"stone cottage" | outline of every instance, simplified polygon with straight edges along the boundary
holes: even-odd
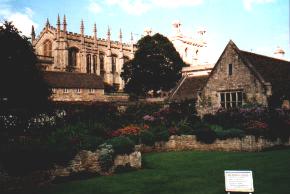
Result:
[[[218,60],[199,94],[198,98],[197,109],[200,115],[208,113],[213,113],[220,108],[224,108],[226,109],[238,107],[248,103],[253,104],[259,104],[264,106],[268,106],[270,97],[275,96],[277,100],[289,100],[290,82],[290,62],[283,60],[269,57],[241,50],[235,45],[233,41],[229,41],[229,42]]]

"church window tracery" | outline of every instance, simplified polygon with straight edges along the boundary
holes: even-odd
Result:
[[[46,56],[52,57],[52,44],[50,40],[46,40],[43,45],[43,55]]]
[[[118,56],[114,55],[112,57],[112,73],[115,73],[116,71],[116,61],[117,57]]]
[[[68,67],[68,71],[72,71],[76,68],[77,64],[77,57],[78,49],[73,47],[69,49],[69,57],[68,55],[69,62]]]

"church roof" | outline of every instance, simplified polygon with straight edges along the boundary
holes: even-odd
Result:
[[[49,85],[53,88],[71,88],[90,89],[104,89],[104,85],[101,77],[94,74],[78,73],[67,72],[63,72],[45,71],[47,72],[43,72],[44,79],[46,80]]]
[[[202,89],[205,84],[208,77],[209,76],[195,76],[191,77],[188,76],[184,77],[183,77],[174,90],[169,98],[170,101],[180,101],[189,99],[193,99],[197,97],[197,93]]]

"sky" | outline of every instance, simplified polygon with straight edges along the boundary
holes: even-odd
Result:
[[[34,25],[37,35],[42,30],[48,17],[51,25],[55,26],[58,13],[62,19],[65,13],[68,25],[68,31],[76,32],[80,32],[80,23],[83,18],[85,26],[85,34],[92,35],[94,22],[97,25],[99,38],[106,38],[106,33],[109,26],[111,28],[112,40],[118,40],[119,31],[122,29],[124,42],[130,42],[130,33],[132,32],[134,37],[134,41],[138,41],[143,33],[145,28],[151,28],[154,32],[158,32],[166,36],[172,35],[172,21],[177,20],[181,21],[183,34],[192,37],[198,29],[202,28],[206,29],[206,36],[208,45],[207,52],[210,63],[215,63],[218,59],[229,40],[233,40],[240,49],[249,51],[265,55],[272,56],[274,51],[278,46],[285,50],[285,60],[290,60],[289,25],[289,0],[80,0],[76,1],[70,0],[49,0],[45,1],[37,0],[0,0],[0,20],[1,24],[5,20],[13,21],[14,25],[23,32],[24,35],[30,36],[31,26]]]

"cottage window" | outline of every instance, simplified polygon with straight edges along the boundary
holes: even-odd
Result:
[[[95,89],[91,89],[93,88],[89,89],[89,93],[95,93]]]
[[[243,103],[243,95],[242,91],[232,91],[228,92],[220,92],[220,104],[222,108],[228,109],[232,108],[241,107]]]
[[[228,74],[230,77],[233,73],[233,66],[234,65],[230,64],[228,66]]]
[[[81,89],[77,88],[76,91],[76,93],[81,93]]]
[[[56,92],[56,88],[52,88],[52,93],[55,94]]]
[[[64,88],[63,92],[64,90],[64,93],[69,93],[69,90],[66,88]]]

